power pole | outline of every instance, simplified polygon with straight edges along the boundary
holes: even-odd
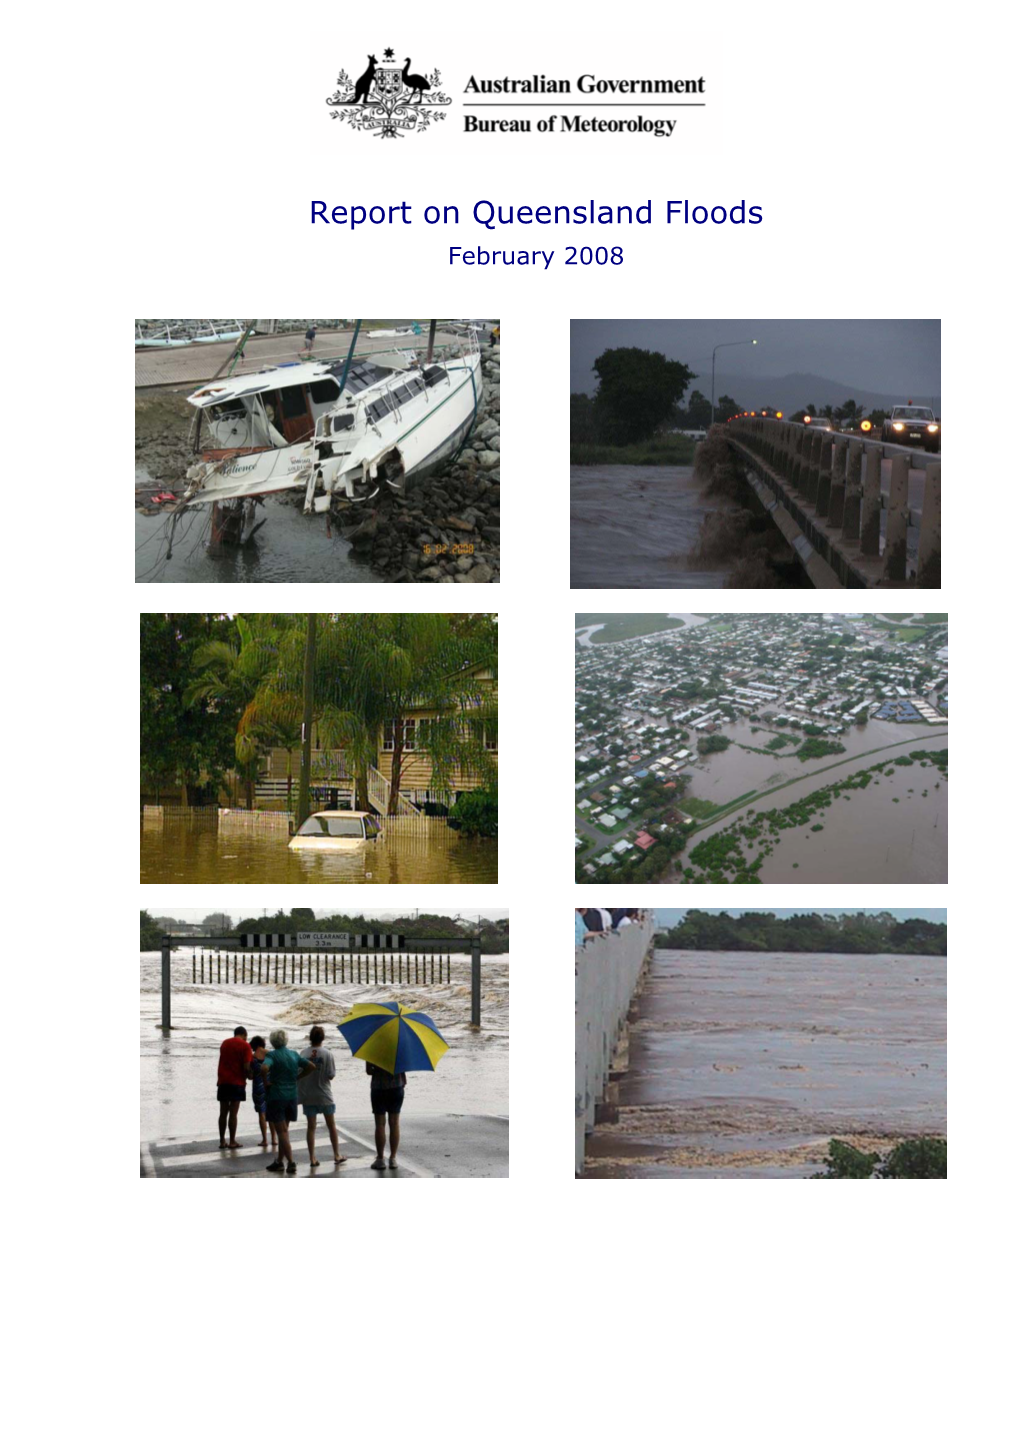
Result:
[[[316,633],[316,613],[308,613],[307,618],[307,628],[304,673],[302,738],[302,751],[299,790],[297,825],[299,829],[310,813],[310,783],[314,690],[314,676]]]

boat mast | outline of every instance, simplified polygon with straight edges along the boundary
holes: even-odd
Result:
[[[363,322],[359,318],[355,324],[355,328],[349,350],[345,361],[343,370],[340,381],[340,394],[342,398],[360,329]]]

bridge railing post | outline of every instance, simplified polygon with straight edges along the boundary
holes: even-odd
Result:
[[[807,503],[813,505],[817,502],[822,436],[819,432],[809,433],[809,450],[807,471],[804,488],[804,495]]]
[[[860,545],[862,556],[877,557],[880,553],[881,511],[881,467],[882,455],[880,446],[868,446],[865,451],[865,470],[862,495]]]
[[[846,483],[847,444],[844,439],[837,438],[833,442],[833,455],[832,478],[829,501],[828,523],[837,528],[842,528]]]
[[[860,535],[861,515],[861,486],[863,447],[861,442],[854,440],[849,443],[846,478],[846,486],[842,524],[842,538],[847,541],[857,541]]]
[[[895,455],[892,460],[885,544],[885,578],[890,581],[906,581],[907,537],[909,521],[908,497],[909,459],[906,455]]]
[[[819,475],[816,502],[816,515],[821,518],[827,518],[829,511],[833,461],[833,444],[830,434],[821,433],[820,438],[819,463]]]
[[[941,468],[940,462],[927,464],[923,500],[918,555],[916,586],[936,589],[941,586]]]

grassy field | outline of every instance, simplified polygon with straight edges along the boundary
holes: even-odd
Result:
[[[705,822],[718,814],[738,805],[756,794],[752,791],[725,803],[715,804],[704,799],[692,797],[685,797],[680,804],[680,808],[689,815],[694,817],[700,822]]]
[[[592,443],[572,443],[570,450],[570,464],[579,466],[594,465],[689,465],[693,462],[695,443],[691,438],[680,436],[655,438],[627,446],[611,446]]]
[[[609,643],[633,638],[650,633],[683,627],[685,623],[680,618],[671,618],[665,614],[637,614],[623,615],[580,613],[575,615],[575,629],[604,622],[604,626],[590,638],[593,644]]]

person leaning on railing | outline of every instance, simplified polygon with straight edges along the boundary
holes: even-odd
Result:
[[[575,908],[575,948],[581,947],[590,939],[607,935],[606,930],[589,930],[587,920],[587,914],[583,908]]]

